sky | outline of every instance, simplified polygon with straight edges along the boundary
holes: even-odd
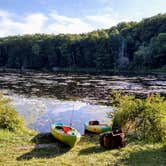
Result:
[[[143,19],[154,15],[166,13],[166,0],[0,0],[0,37],[8,36],[13,35],[32,34],[39,33],[56,34],[63,33],[70,33],[75,34],[84,33],[99,29],[106,29],[119,23],[123,21],[139,21]]]

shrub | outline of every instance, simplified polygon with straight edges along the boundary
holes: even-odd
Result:
[[[3,129],[7,129],[11,131],[13,131],[22,130],[24,125],[23,126],[23,121],[19,116],[17,112],[9,105],[10,100],[9,100],[5,98],[1,95],[0,96],[0,128]]]
[[[111,98],[113,101],[113,106],[115,110],[112,116],[113,116],[113,127],[121,127],[127,135],[129,132],[136,135],[138,139],[156,141],[164,141],[166,138],[166,101],[163,96],[162,98],[160,95],[156,94],[149,95],[146,99],[139,99],[132,95],[121,95],[121,94],[117,92],[113,92],[111,96]]]

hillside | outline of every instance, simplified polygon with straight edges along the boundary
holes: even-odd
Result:
[[[118,25],[106,30],[99,30],[87,34],[73,35],[69,34],[65,35],[63,34],[57,35],[37,34],[33,35],[15,36],[0,38],[0,67],[6,68],[25,69],[39,69],[57,70],[61,68],[86,69],[96,69],[100,70],[103,69],[107,70],[120,69],[136,70],[143,69],[166,69],[166,14],[160,14],[153,17],[145,19],[139,22],[123,22],[118,24]]]

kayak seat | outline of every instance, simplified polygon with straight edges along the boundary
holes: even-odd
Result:
[[[97,121],[89,121],[89,125],[99,125],[99,121],[95,120]]]
[[[72,129],[70,127],[64,126],[63,125],[63,130],[66,134],[67,133]]]
[[[61,126],[57,126],[54,128],[61,130],[59,129],[63,129],[63,127]]]

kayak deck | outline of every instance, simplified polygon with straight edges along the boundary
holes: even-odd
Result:
[[[61,126],[54,124],[56,125],[52,125],[51,128],[51,133],[55,138],[64,143],[70,146],[71,147],[75,146],[78,141],[79,143],[79,141],[81,137],[80,133],[74,128],[72,128],[68,126],[62,125]],[[65,130],[66,129],[68,130]]]
[[[110,131],[112,127],[110,125],[106,124],[101,124],[93,125],[86,123],[85,126],[85,130],[95,133],[101,133],[105,132]]]

